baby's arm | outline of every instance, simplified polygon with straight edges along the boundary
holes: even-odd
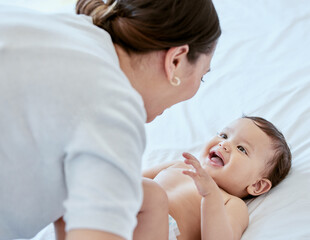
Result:
[[[159,164],[156,165],[143,171],[143,177],[150,178],[150,179],[154,179],[159,172],[181,161],[174,161],[172,162],[166,162]]]
[[[234,197],[224,204],[222,196],[215,197],[210,195],[202,198],[201,207],[201,221],[202,237],[203,235],[202,240],[207,239],[223,239],[227,239],[240,240],[242,235],[248,224],[248,212],[247,207],[241,199]]]
[[[202,167],[197,159],[188,153],[182,154],[186,158],[185,163],[192,165],[195,169],[195,171],[184,170],[183,173],[192,177],[201,196],[202,196],[201,205],[201,239],[204,240],[219,240],[240,239],[244,231],[248,224],[248,212],[245,203],[240,199],[235,197],[229,200],[225,204],[220,190],[214,181]]]

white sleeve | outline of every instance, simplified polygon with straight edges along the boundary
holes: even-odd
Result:
[[[124,92],[119,94],[114,92],[113,98],[106,97],[106,104],[94,108],[91,114],[82,118],[76,129],[72,140],[66,149],[66,157],[64,161],[64,168],[68,194],[68,198],[65,202],[65,211],[66,230],[81,228],[101,230],[114,233],[128,239],[132,238],[133,231],[136,225],[136,216],[140,208],[142,201],[141,168],[141,160],[145,145],[145,134],[144,130],[145,116],[144,108],[127,95]]]

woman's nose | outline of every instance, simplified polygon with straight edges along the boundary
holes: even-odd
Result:
[[[220,142],[218,145],[224,149],[225,151],[229,151],[230,150],[229,143],[228,145],[227,141],[222,141],[224,142]]]

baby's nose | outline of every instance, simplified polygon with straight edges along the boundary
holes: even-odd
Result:
[[[229,151],[230,150],[229,145],[226,141],[222,141],[224,142],[220,142],[219,145],[221,147],[226,151]]]

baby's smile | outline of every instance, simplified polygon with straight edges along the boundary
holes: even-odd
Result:
[[[224,159],[222,155],[219,151],[211,151],[208,156],[209,161],[211,165],[218,167],[223,167],[225,164],[224,160],[222,159]]]

